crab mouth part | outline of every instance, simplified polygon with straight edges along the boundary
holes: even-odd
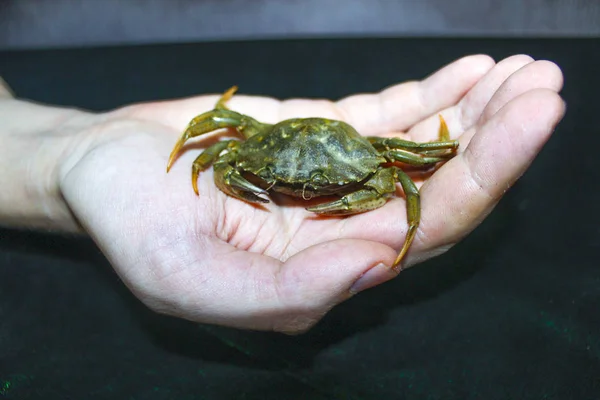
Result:
[[[247,180],[266,191],[271,191],[288,195],[308,201],[320,197],[328,196],[343,195],[356,190],[364,184],[370,177],[368,177],[360,181],[351,183],[329,183],[322,185],[315,185],[314,182],[294,182],[292,183],[274,180],[268,181],[252,173],[245,171],[242,174]]]

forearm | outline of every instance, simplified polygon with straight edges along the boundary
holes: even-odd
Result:
[[[40,105],[13,98],[5,89],[0,96],[0,226],[70,232],[80,231],[79,225],[71,213],[60,192],[60,183],[59,178],[61,162],[69,158],[69,152],[75,145],[82,122],[86,119],[88,114],[82,111]]]

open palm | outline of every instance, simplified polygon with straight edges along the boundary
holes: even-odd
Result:
[[[167,158],[181,131],[192,117],[213,108],[218,94],[174,101],[133,105],[99,116],[80,147],[74,162],[72,156],[61,170],[61,189],[73,213],[98,244],[129,288],[152,309],[196,321],[248,328],[273,330],[294,333],[309,328],[334,306],[359,291],[393,278],[396,274],[390,269],[407,231],[405,201],[400,195],[378,210],[345,218],[319,218],[304,209],[305,203],[280,195],[272,195],[272,202],[261,208],[224,195],[213,183],[212,169],[201,173],[198,183],[201,196],[196,196],[191,188],[190,167],[201,148],[218,139],[218,134],[202,140],[199,145],[186,148],[167,175],[165,171]],[[517,55],[496,64],[487,56],[473,56],[456,61],[422,81],[394,86],[380,93],[353,96],[334,103],[323,100],[283,100],[237,95],[227,104],[231,109],[271,124],[292,117],[325,117],[347,121],[363,135],[400,136],[419,142],[436,139],[438,124],[437,113],[441,113],[448,123],[452,137],[460,140],[459,154],[421,182],[422,211],[421,224],[403,267],[410,266],[447,250],[477,226],[535,157],[564,113],[564,105],[557,93],[562,87],[562,74],[554,64]]]

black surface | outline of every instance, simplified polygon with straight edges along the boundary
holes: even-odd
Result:
[[[127,291],[94,245],[88,241],[0,230],[0,398],[17,399],[441,399],[600,399],[600,161],[599,86],[600,40],[426,40],[422,39],[256,42],[0,53],[0,73],[21,96],[45,102],[102,110],[137,101],[219,92],[236,82],[243,92],[281,97],[300,96],[336,98],[360,91],[376,91],[395,82],[421,78],[447,62],[469,53],[486,53],[498,59],[518,52],[552,60],[564,68],[567,116],[533,165],[482,226],[449,253],[403,273],[400,278],[358,296],[334,310],[310,333],[296,337],[204,326],[152,314]]]

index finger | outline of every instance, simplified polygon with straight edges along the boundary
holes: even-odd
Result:
[[[429,116],[454,105],[495,65],[494,59],[486,55],[472,55],[457,60],[437,71],[422,81],[412,81],[393,86],[379,93],[354,95],[341,100],[337,104],[341,111],[346,117],[347,122],[354,126],[362,135],[373,135],[395,131],[405,131],[413,125]]]

